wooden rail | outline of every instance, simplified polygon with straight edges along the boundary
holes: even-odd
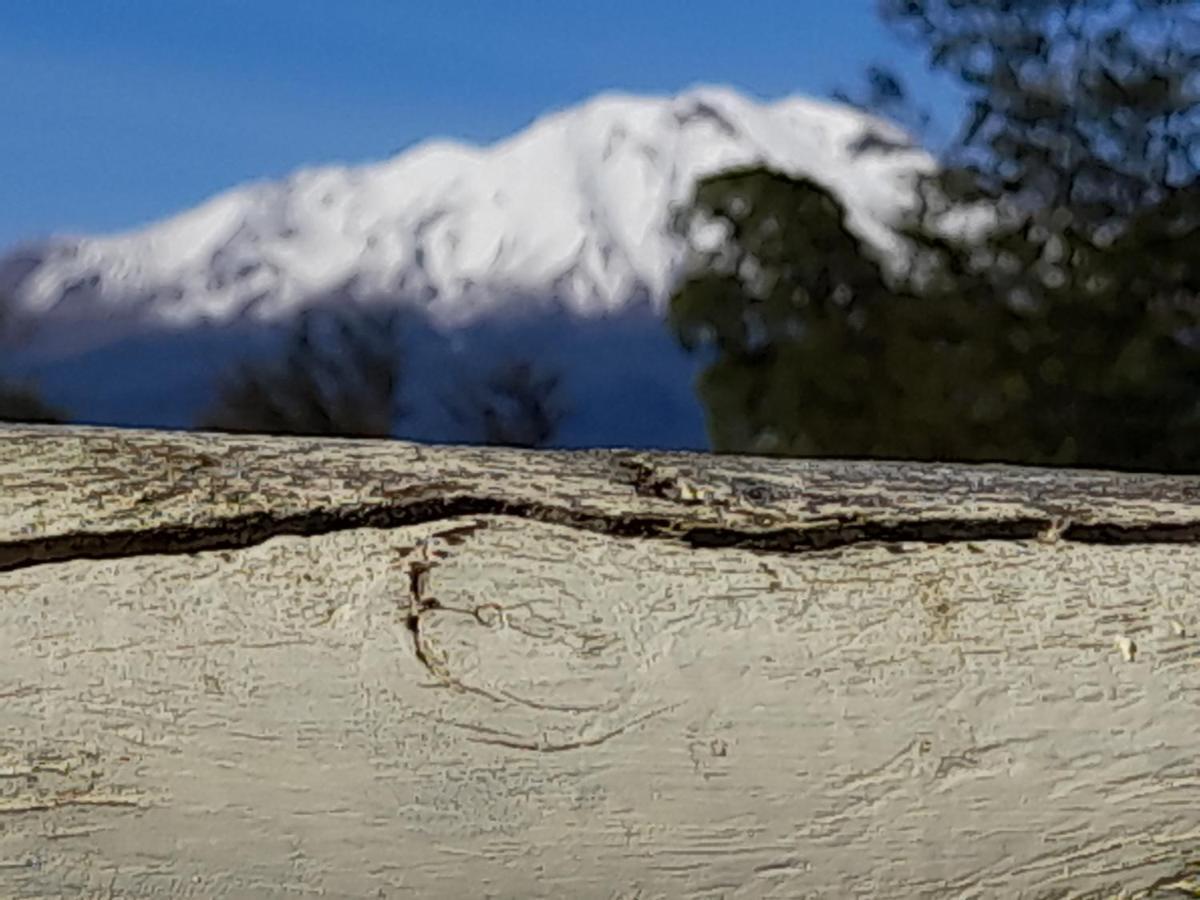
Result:
[[[624,451],[542,452],[370,442],[15,426],[0,429],[0,896],[774,898],[1195,897],[1200,861],[1200,479],[992,467],[800,461]]]

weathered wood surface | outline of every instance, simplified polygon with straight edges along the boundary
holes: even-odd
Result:
[[[375,442],[257,439],[105,429],[0,428],[0,896],[773,898],[1178,896],[1200,860],[1200,480],[944,466],[825,463],[633,452],[542,453]]]

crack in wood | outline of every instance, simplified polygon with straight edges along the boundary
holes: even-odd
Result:
[[[1192,897],[1200,897],[1200,859],[1195,859],[1182,865],[1180,869],[1170,875],[1158,879],[1141,890],[1129,895],[1140,900],[1144,898],[1173,897],[1179,898]]]
[[[470,742],[540,753],[557,753],[599,746],[623,734],[632,728],[649,720],[680,707],[683,703],[675,703],[647,712],[597,736],[558,743],[554,743],[544,738],[537,741],[510,740],[502,738],[468,738]]]
[[[316,509],[290,514],[262,511],[200,525],[183,524],[100,532],[81,532],[0,542],[0,572],[83,559],[98,560],[246,549],[280,536],[314,537],[355,529],[396,529],[473,516],[508,517],[564,526],[613,537],[671,541],[695,548],[730,548],[782,554],[832,550],[858,545],[944,544],[960,542],[1045,540],[1048,533],[1058,542],[1106,545],[1200,543],[1200,521],[1134,524],[1065,522],[1055,515],[973,520],[960,518],[871,520],[855,517],[799,526],[758,530],[698,523],[677,515],[616,514],[469,494],[455,494],[388,504],[375,503]]]
[[[412,636],[415,658],[436,680],[438,684],[461,692],[478,694],[494,702],[502,702],[499,698],[481,689],[468,686],[452,676],[442,660],[436,659],[421,628],[421,616],[428,612],[444,609],[440,601],[426,594],[429,572],[438,564],[429,559],[429,541],[422,541],[423,559],[408,562],[409,587],[407,611],[405,617],[406,626]],[[454,529],[451,531],[460,533],[465,529]],[[401,557],[406,556],[408,551],[401,551]]]
[[[483,627],[492,627],[480,612],[484,609],[494,610],[501,617],[504,609],[496,603],[486,603],[472,610],[447,606],[438,599],[427,595],[429,573],[439,564],[430,560],[430,540],[439,538],[455,545],[461,544],[466,536],[486,526],[482,521],[468,525],[439,531],[422,541],[420,549],[423,558],[408,562],[409,587],[407,608],[401,603],[401,609],[405,611],[405,624],[413,639],[414,654],[419,663],[435,678],[439,685],[461,692],[474,694],[498,705],[513,704],[540,711],[574,713],[590,713],[611,711],[616,708],[616,704],[585,705],[549,704],[523,698],[503,689],[494,692],[467,684],[452,675],[444,660],[435,659],[421,626],[421,618],[426,612],[438,611],[462,614],[470,617]],[[398,552],[403,560],[413,548],[406,548]],[[433,550],[431,554],[443,559],[445,554]]]

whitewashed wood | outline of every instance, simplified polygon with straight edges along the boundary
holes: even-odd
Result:
[[[85,429],[0,428],[0,896],[777,898],[1178,896],[1200,866],[1200,513],[1197,480],[1004,468],[830,463],[624,452],[556,453]]]

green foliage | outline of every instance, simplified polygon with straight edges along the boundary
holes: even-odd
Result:
[[[455,421],[470,428],[478,440],[484,444],[535,448],[547,446],[555,437],[566,415],[566,410],[559,398],[560,378],[557,374],[538,374],[529,362],[514,361],[498,365],[481,384],[464,386],[457,395],[443,400],[444,407]]]
[[[837,101],[857,108],[862,111],[891,121],[901,126],[913,136],[920,138],[926,137],[930,134],[932,118],[927,109],[917,107],[913,102],[899,75],[885,66],[874,64],[867,67],[865,74],[865,88],[853,93],[840,89],[833,91],[832,96]],[[864,149],[887,149],[887,145],[869,137],[859,145]]]
[[[879,0],[884,19],[917,42],[933,66],[955,77],[972,95],[970,116],[947,162],[971,176],[955,180],[966,195],[1008,200],[1024,211],[1048,220],[1066,207],[1079,227],[1097,228],[1161,200],[1167,192],[1195,178],[1200,125],[1200,6],[1192,0],[984,0],[965,4],[959,0]]]
[[[986,458],[1015,441],[999,432],[1012,417],[1019,390],[1000,381],[986,397],[977,390],[994,369],[993,355],[972,344],[971,335],[985,329],[991,333],[1004,324],[1002,312],[950,291],[918,297],[891,283],[870,249],[846,227],[844,211],[829,191],[812,182],[757,169],[717,175],[701,183],[685,229],[704,223],[723,226],[726,242],[705,257],[671,301],[670,322],[682,344],[691,350],[706,346],[717,352],[697,387],[708,410],[710,438],[717,452],[755,452],[810,456],[856,456],[920,458]]]
[[[683,346],[714,353],[699,385],[714,450],[816,456],[983,460],[1200,472],[1200,182],[1197,178],[1197,47],[1193,6],[1160,0],[1118,4],[1060,0],[960,2],[956,0],[882,0],[888,18],[922,40],[933,63],[952,71],[977,94],[972,116],[943,169],[920,184],[921,201],[900,230],[907,243],[907,268],[889,272],[849,230],[837,199],[817,185],[761,169],[728,173],[704,180],[679,225],[690,236],[703,224],[723,229],[724,243],[699,256],[671,303],[671,324]],[[983,232],[951,228],[945,213],[972,207],[986,219]],[[875,79],[888,97],[903,98],[890,83]]]
[[[825,429],[853,410],[871,375],[864,324],[886,291],[879,269],[857,237],[846,229],[842,210],[830,193],[816,184],[765,171],[741,170],[706,179],[698,186],[694,204],[679,226],[685,233],[704,226],[722,228],[724,240],[673,297],[668,320],[685,348],[714,347],[718,357],[702,376],[698,392],[709,410],[710,435],[716,450],[778,449],[783,452],[816,453],[826,442]],[[829,415],[801,416],[801,410],[821,406]]]
[[[351,313],[309,308],[299,316],[282,357],[271,365],[242,365],[219,385],[215,406],[198,425],[205,430],[305,435],[332,435],[369,438],[391,436],[396,418],[402,413],[397,404],[400,381],[399,315],[376,310]]]

